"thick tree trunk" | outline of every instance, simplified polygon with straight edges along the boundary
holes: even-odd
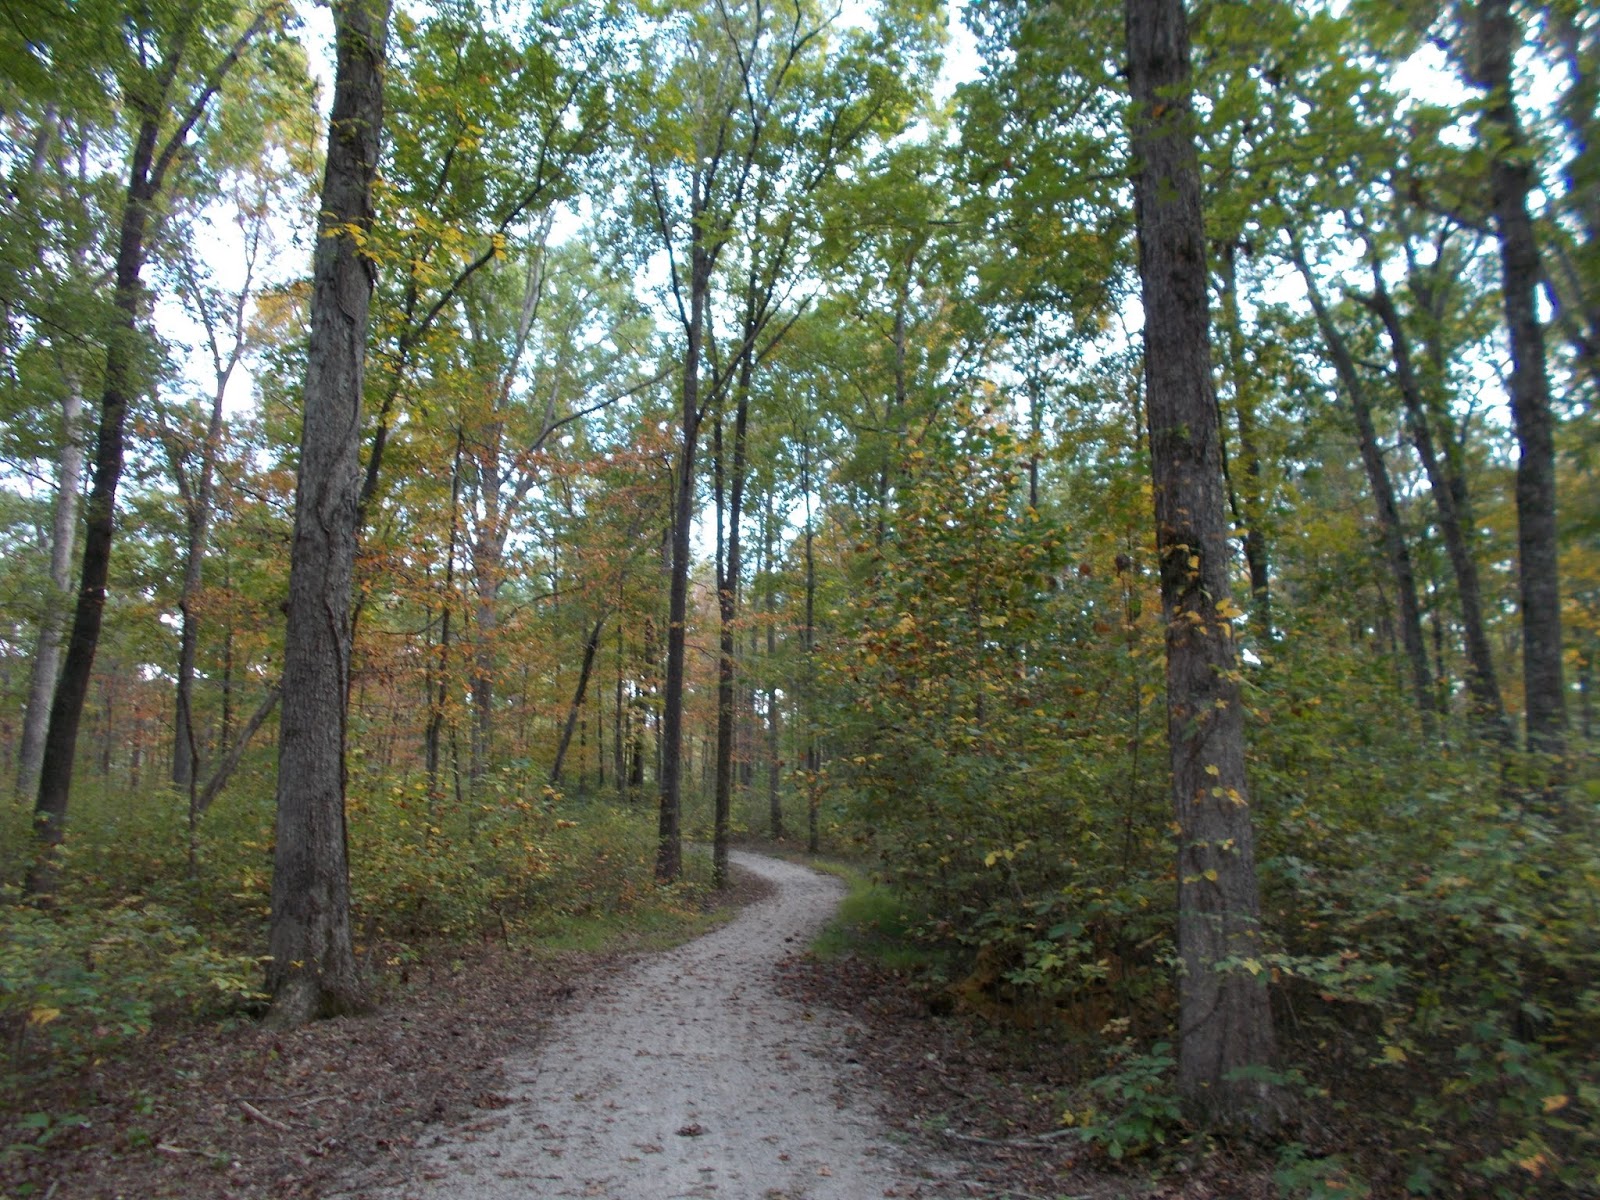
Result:
[[[1324,302],[1298,241],[1291,239],[1293,258],[1304,280],[1317,322],[1350,407],[1357,432],[1358,446],[1375,505],[1386,559],[1395,584],[1402,644],[1409,667],[1413,698],[1425,724],[1432,725],[1435,701],[1422,626],[1414,566],[1399,515],[1399,507],[1373,423],[1370,402],[1353,357]]]
[[[1145,333],[1145,375],[1163,604],[1167,626],[1167,697],[1174,808],[1178,827],[1179,1092],[1188,1110],[1203,1123],[1271,1128],[1280,1117],[1280,1100],[1258,1073],[1273,1062],[1274,1040],[1264,971],[1245,969],[1263,955],[1252,827],[1245,782],[1243,713],[1231,626],[1216,607],[1230,593],[1228,535],[1208,340],[1207,265],[1190,97],[1189,38],[1182,0],[1127,0],[1125,8],[1133,105],[1130,116]]]
[[[1490,158],[1490,183],[1501,254],[1504,307],[1511,359],[1510,396],[1513,425],[1519,449],[1516,488],[1527,746],[1531,752],[1559,760],[1566,751],[1566,719],[1563,675],[1556,507],[1555,424],[1550,402],[1544,333],[1538,318],[1536,296],[1540,275],[1539,252],[1527,202],[1533,182],[1533,166],[1517,114],[1511,62],[1523,39],[1508,0],[1481,0],[1478,16],[1479,83],[1490,92],[1481,119],[1482,142]]]
[[[352,944],[345,809],[345,759],[351,643],[351,589],[360,485],[359,447],[366,339],[375,268],[361,254],[357,233],[369,229],[383,113],[382,77],[389,13],[388,0],[334,0],[336,72],[321,208],[323,226],[315,248],[305,403],[291,560],[280,733],[276,836],[267,982],[273,997],[270,1020],[281,1027],[364,1008],[367,999]]]
[[[1369,302],[1388,332],[1399,388],[1407,416],[1409,432],[1427,476],[1456,583],[1468,663],[1467,685],[1472,700],[1474,725],[1491,740],[1507,746],[1511,739],[1501,700],[1492,657],[1483,619],[1478,574],[1461,508],[1465,482],[1451,477],[1435,449],[1425,396],[1412,362],[1408,337],[1378,268],[1374,268],[1375,290]]]
[[[17,792],[20,798],[36,794],[50,709],[60,667],[61,637],[65,614],[71,601],[72,567],[84,454],[80,425],[84,403],[75,373],[69,373],[62,402],[63,439],[59,463],[57,494],[53,514],[50,577],[55,596],[45,606],[32,665],[20,747]]]

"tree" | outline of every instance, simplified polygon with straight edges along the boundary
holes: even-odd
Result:
[[[183,243],[175,249],[176,294],[200,330],[212,384],[210,396],[155,416],[184,515],[183,571],[178,597],[179,639],[171,780],[176,788],[190,793],[191,804],[197,808],[201,746],[196,730],[195,687],[201,623],[198,611],[216,499],[218,460],[226,434],[225,407],[229,386],[251,349],[250,313],[264,285],[261,277],[281,248],[274,240],[273,222],[304,208],[309,188],[303,181],[311,163],[308,108],[283,104],[269,80],[252,80],[244,103],[225,107],[229,135],[206,165],[219,176],[216,196],[207,189],[185,199],[190,210]],[[220,200],[237,233],[243,273],[236,290],[218,283],[200,253],[211,206]]]
[[[1398,501],[1376,430],[1368,391],[1346,340],[1333,319],[1296,234],[1291,232],[1291,256],[1300,272],[1321,333],[1353,417],[1361,459],[1378,516],[1379,529],[1389,570],[1395,587],[1402,642],[1410,671],[1413,697],[1419,712],[1428,720],[1436,707],[1423,630],[1414,563],[1401,521]]]
[[[1167,702],[1173,797],[1178,839],[1179,1091],[1189,1111],[1207,1123],[1270,1128],[1277,1120],[1277,1098],[1259,1074],[1274,1058],[1273,1027],[1258,957],[1263,953],[1252,827],[1245,777],[1243,713],[1233,640],[1226,525],[1216,406],[1211,389],[1205,244],[1190,86],[1190,41],[1182,0],[1126,0],[1125,13],[1132,105],[1129,118],[1145,331],[1145,381],[1162,601],[1167,628]]]
[[[212,50],[211,39],[235,20],[238,11],[229,6],[219,13],[192,7],[148,11],[149,24],[134,31],[138,54],[126,64],[128,103],[136,119],[115,252],[112,294],[117,320],[109,333],[89,496],[85,508],[85,533],[77,603],[47,730],[35,811],[35,833],[40,845],[39,859],[29,878],[30,891],[49,891],[51,851],[63,840],[79,728],[105,610],[118,485],[123,471],[128,413],[144,386],[144,339],[141,329],[147,302],[142,281],[150,240],[159,230],[158,202],[187,153],[189,139],[205,116],[225,79],[254,41],[285,12],[276,1],[261,9],[225,48]]]
[[[389,0],[334,0],[336,69],[313,272],[309,342],[290,572],[278,765],[277,808],[268,971],[272,1022],[284,1026],[362,1009],[366,995],[353,950],[345,817],[345,757],[351,649],[351,591],[361,479],[358,460],[368,316],[376,269],[361,251],[373,217],[372,196],[383,116],[382,76],[390,9]]]
[[[1477,9],[1475,81],[1488,93],[1480,119],[1480,139],[1489,158],[1493,215],[1501,252],[1503,301],[1511,362],[1509,392],[1514,429],[1519,449],[1516,486],[1527,749],[1559,760],[1566,751],[1566,717],[1563,675],[1556,500],[1555,418],[1551,407],[1544,332],[1539,319],[1536,296],[1541,276],[1539,249],[1528,204],[1535,177],[1527,141],[1520,126],[1511,63],[1523,37],[1508,0],[1482,0]]]

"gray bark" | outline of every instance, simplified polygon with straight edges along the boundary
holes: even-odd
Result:
[[[1190,44],[1182,0],[1127,0],[1125,8],[1132,99],[1129,115],[1145,333],[1145,381],[1167,654],[1166,678],[1173,803],[1178,829],[1179,1093],[1190,1114],[1203,1123],[1268,1129],[1279,1121],[1281,1101],[1265,1082],[1239,1073],[1271,1065],[1274,1039],[1264,971],[1252,972],[1239,965],[1264,953],[1244,761],[1244,717],[1231,627],[1216,605],[1230,594],[1228,538],[1216,405],[1211,383],[1207,299],[1207,262],[1190,96]]]
[[[1369,304],[1383,323],[1390,340],[1393,360],[1411,439],[1425,470],[1456,582],[1468,662],[1467,687],[1472,698],[1474,723],[1491,740],[1506,744],[1510,739],[1482,614],[1481,593],[1476,562],[1469,543],[1469,532],[1463,520],[1464,480],[1452,477],[1436,450],[1422,386],[1413,367],[1408,338],[1379,270],[1374,266],[1375,289]]]
[[[50,707],[60,668],[61,638],[72,597],[72,567],[84,457],[80,426],[84,402],[75,374],[69,373],[62,401],[63,439],[59,463],[57,494],[53,513],[50,576],[54,595],[44,608],[31,669],[28,696],[21,735],[17,789],[20,798],[33,794],[38,784]]]
[[[1421,621],[1415,572],[1399,513],[1399,507],[1373,423],[1371,406],[1363,381],[1343,335],[1336,326],[1316,284],[1299,242],[1292,239],[1292,256],[1304,280],[1322,337],[1352,412],[1361,457],[1375,505],[1385,556],[1395,585],[1402,644],[1409,667],[1413,698],[1425,724],[1432,721],[1436,700]]]
[[[1495,223],[1500,243],[1504,310],[1511,358],[1509,391],[1514,430],[1519,449],[1516,489],[1527,749],[1559,761],[1566,751],[1566,719],[1563,674],[1556,506],[1555,419],[1551,409],[1544,333],[1538,318],[1536,293],[1541,275],[1539,251],[1527,203],[1534,179],[1528,144],[1520,126],[1513,87],[1512,60],[1523,39],[1508,0],[1483,0],[1478,9],[1478,82],[1490,93],[1481,118],[1481,136],[1490,157],[1490,179]]]
[[[345,751],[351,642],[351,588],[361,482],[359,454],[366,338],[375,271],[350,231],[369,230],[383,112],[382,76],[389,12],[389,0],[333,0],[337,61],[321,209],[323,222],[314,257],[311,326],[290,574],[280,732],[276,835],[268,971],[272,1023],[284,1026],[362,1009],[367,999],[352,943],[345,810]]]

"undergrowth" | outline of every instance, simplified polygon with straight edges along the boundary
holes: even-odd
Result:
[[[13,804],[0,813],[0,1094],[23,1103],[31,1085],[108,1057],[161,1024],[253,1017],[265,1010],[262,988],[272,865],[272,796],[268,788],[230,792],[197,829],[191,864],[185,801],[163,788],[121,795],[87,792],[75,805],[59,864],[59,891],[48,906],[27,901],[18,889],[29,844],[28,812]],[[667,887],[654,881],[655,824],[651,810],[545,794],[532,803],[486,791],[479,803],[463,810],[430,803],[425,786],[381,780],[355,772],[348,805],[357,952],[373,977],[398,976],[423,957],[492,938],[551,952],[635,949],[672,943],[706,926],[710,870],[699,854],[686,855],[684,879]]]

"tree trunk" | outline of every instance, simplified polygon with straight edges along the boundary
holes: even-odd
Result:
[[[815,597],[816,583],[811,497],[810,447],[807,443],[802,450],[802,488],[806,508],[803,547],[805,579],[804,590],[805,711],[803,717],[805,746],[808,828],[808,851],[814,854],[820,851],[820,755],[816,733]]]
[[[620,796],[626,791],[628,784],[625,749],[626,711],[624,705],[624,669],[625,643],[623,621],[619,615],[617,626],[615,665],[615,697],[613,721],[613,774],[616,790]],[[624,602],[623,590],[619,582],[617,602],[620,615]]]
[[[442,736],[449,696],[450,656],[455,579],[454,571],[459,523],[462,454],[464,445],[464,427],[457,424],[451,481],[451,493],[444,582],[441,607],[440,632],[436,662],[437,678],[426,681],[429,710],[429,720],[425,732],[424,763],[428,789],[429,819],[433,820],[435,807],[442,794],[439,787]]]
[[[776,678],[776,589],[775,546],[776,522],[773,510],[773,489],[769,487],[765,500],[763,532],[766,579],[765,596],[766,628],[766,664],[769,680],[766,693],[767,715],[767,787],[770,836],[776,841],[784,837],[781,791],[780,719],[778,710]]]
[[[1236,425],[1244,469],[1244,490],[1235,501],[1235,518],[1244,526],[1243,547],[1251,590],[1251,623],[1262,646],[1270,646],[1273,635],[1269,553],[1263,523],[1266,506],[1262,483],[1263,465],[1257,440],[1256,413],[1251,370],[1245,360],[1245,345],[1238,302],[1235,243],[1230,242],[1223,251],[1223,295],[1228,371],[1232,387]],[[1230,479],[1230,498],[1234,489]]]
[[[1510,404],[1519,451],[1516,490],[1527,746],[1530,751],[1559,761],[1566,748],[1556,506],[1556,465],[1544,335],[1537,313],[1536,293],[1540,278],[1540,260],[1527,200],[1533,183],[1533,166],[1517,114],[1511,62],[1523,39],[1508,0],[1481,0],[1478,16],[1479,82],[1489,93],[1481,118],[1481,139],[1490,159],[1490,183],[1501,254],[1504,307],[1511,359]]]
[[[34,820],[40,852],[27,884],[31,892],[46,893],[52,888],[52,851],[63,839],[78,733],[104,614],[114,527],[116,493],[123,467],[127,412],[140,386],[141,334],[139,326],[144,299],[141,279],[155,187],[151,185],[161,113],[152,112],[141,122],[135,142],[119,233],[114,272],[115,325],[110,334],[90,490],[85,510],[85,536],[77,602],[61,675],[54,694],[41,764]],[[166,65],[175,74],[176,58]]]
[[[223,403],[228,377],[222,374],[217,380],[202,453],[199,477],[185,507],[186,526],[185,569],[179,597],[180,635],[171,780],[176,788],[189,789],[198,773],[199,750],[196,740],[193,711],[193,689],[199,638],[199,620],[193,606],[201,584],[215,488],[215,462],[223,427]]]
[[[1246,793],[1243,716],[1231,626],[1216,607],[1230,593],[1228,535],[1208,340],[1207,264],[1190,96],[1189,38],[1182,0],[1127,0],[1125,8],[1133,105],[1129,115],[1145,332],[1145,371],[1161,586],[1167,630],[1167,696],[1174,810],[1178,827],[1179,1091],[1186,1108],[1203,1123],[1269,1129],[1280,1117],[1280,1100],[1264,1080],[1240,1076],[1271,1065],[1275,1044],[1266,988],[1251,818]]]
[[[727,479],[727,521],[725,566],[718,583],[719,641],[713,854],[713,884],[719,888],[727,886],[736,702],[736,672],[735,629],[742,562],[740,533],[746,470],[746,439],[750,386],[754,362],[756,280],[752,271],[747,295],[741,354],[738,364],[732,462]],[[722,478],[719,418],[718,477],[719,517],[721,512]]]
[[[181,159],[190,134],[234,65],[275,14],[269,9],[260,12],[188,97],[174,96],[175,84],[198,10],[187,11],[162,59],[152,67],[149,89],[134,107],[141,117],[134,139],[112,274],[114,320],[109,332],[91,486],[85,509],[85,536],[77,602],[63,666],[52,703],[41,766],[34,821],[39,853],[26,883],[30,892],[48,892],[51,888],[53,851],[63,838],[77,740],[104,613],[114,528],[116,493],[123,467],[127,411],[139,392],[145,351],[139,322],[146,302],[141,277],[157,201],[172,166]],[[171,129],[164,143],[158,140],[163,128]]]
[[[1436,452],[1425,398],[1412,363],[1409,340],[1377,266],[1373,268],[1375,290],[1368,303],[1381,320],[1390,339],[1392,355],[1411,438],[1426,473],[1457,586],[1468,664],[1467,685],[1472,698],[1474,724],[1485,736],[1503,745],[1509,745],[1510,737],[1483,620],[1478,574],[1459,502],[1464,496],[1464,481],[1452,478]]]
[[[604,624],[610,613],[603,612],[596,621],[585,643],[578,682],[562,730],[548,781],[553,787],[559,783],[565,759],[574,731],[578,724],[597,653]],[[582,786],[580,773],[580,792]]]
[[[45,606],[33,659],[20,748],[17,793],[20,798],[36,794],[51,703],[59,672],[63,617],[71,601],[72,567],[84,453],[80,428],[84,400],[75,373],[68,372],[62,404],[62,444],[59,464],[57,495],[53,513],[50,576],[55,595]]]
[[[365,348],[375,268],[360,252],[360,237],[372,224],[372,184],[377,169],[383,112],[382,73],[389,15],[389,0],[333,0],[337,60],[321,208],[323,225],[315,248],[305,400],[291,557],[280,733],[276,836],[268,966],[272,1024],[289,1026],[366,1007],[366,993],[352,945],[345,808],[345,759],[351,642],[351,589],[360,485],[359,447]]]
[[[661,748],[660,794],[656,877],[665,882],[677,879],[681,872],[681,834],[682,738],[688,582],[692,551],[691,526],[694,516],[694,476],[700,416],[700,369],[705,310],[710,286],[712,258],[704,243],[703,212],[696,211],[693,218],[690,257],[689,308],[681,392],[681,435],[672,530],[667,645]]]
[[[1377,512],[1379,526],[1390,573],[1395,582],[1402,644],[1410,670],[1413,699],[1425,723],[1431,726],[1435,701],[1422,626],[1415,572],[1399,514],[1399,508],[1372,419],[1371,408],[1364,384],[1343,335],[1339,332],[1318,289],[1299,242],[1291,238],[1293,259],[1304,279],[1316,319],[1341,384],[1350,403],[1362,461]]]
[[[251,740],[281,699],[281,687],[275,685],[262,700],[240,731],[238,737],[227,749],[215,766],[210,777],[200,790],[194,808],[195,819],[202,817],[209,809],[241,761]]]

